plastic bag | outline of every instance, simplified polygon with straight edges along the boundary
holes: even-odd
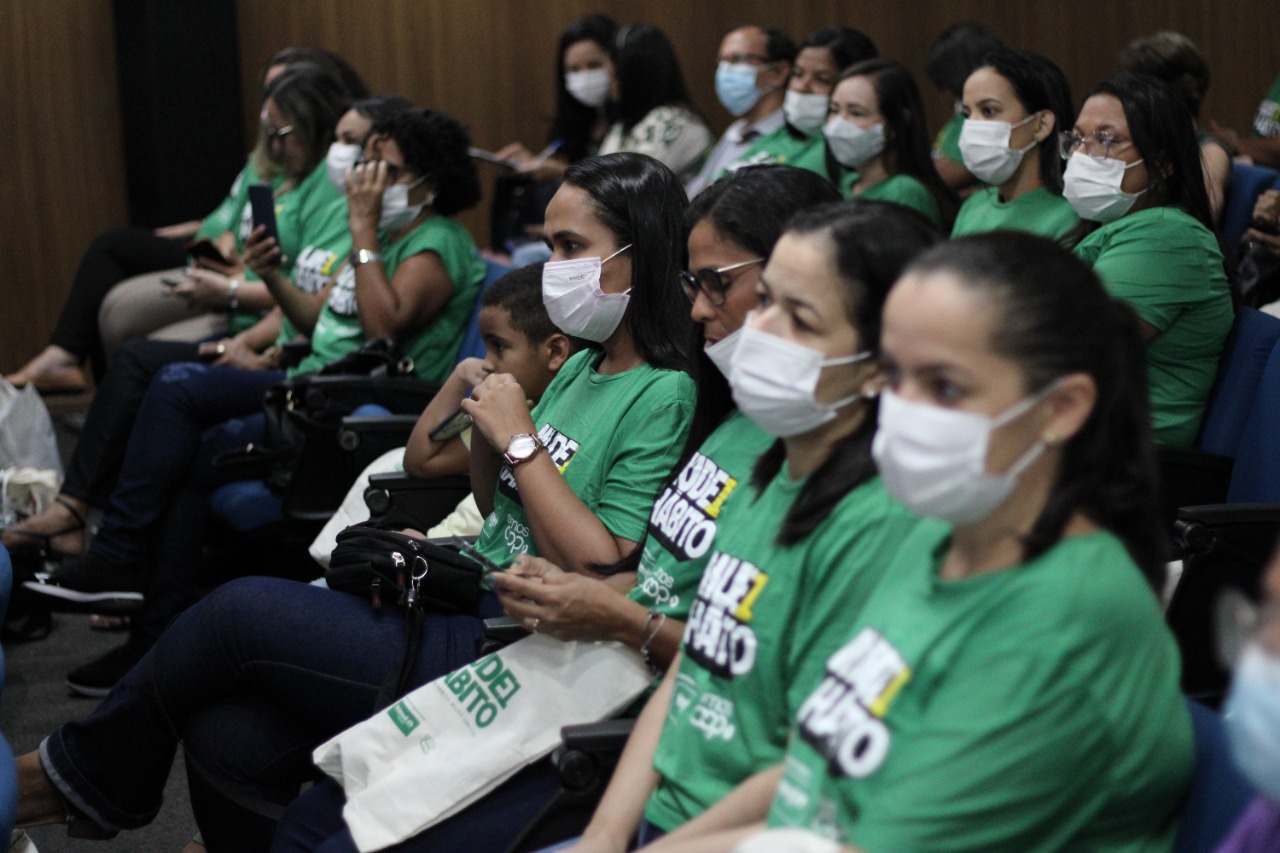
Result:
[[[0,468],[30,468],[52,470],[61,479],[63,471],[52,421],[39,393],[30,385],[20,390],[0,377]]]

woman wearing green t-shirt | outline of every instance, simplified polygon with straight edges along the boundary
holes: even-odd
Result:
[[[922,220],[884,202],[826,205],[796,215],[774,247],[757,288],[757,309],[749,318],[732,357],[730,383],[740,411],[778,440],[756,465],[749,489],[729,504],[691,610],[680,654],[640,717],[602,803],[575,851],[624,851],[643,820],[643,836],[672,830],[697,816],[743,780],[781,760],[796,702],[821,675],[821,664],[881,576],[882,568],[915,521],[888,498],[875,476],[870,450],[875,421],[875,396],[882,378],[874,359],[882,299],[907,262],[938,239]]]
[[[729,166],[730,170],[750,165],[769,163],[785,164],[807,169],[828,178],[822,130],[827,118],[831,90],[843,69],[863,60],[878,57],[877,49],[869,37],[854,28],[836,26],[823,28],[808,35],[799,47],[787,85],[783,108],[785,122],[781,127],[757,140],[738,160]]]
[[[685,218],[690,272],[680,274],[697,329],[695,371],[698,387],[689,440],[651,508],[645,537],[616,570],[637,572],[635,586],[625,596],[603,581],[561,570],[544,560],[526,559],[513,571],[496,577],[495,587],[507,613],[547,634],[566,640],[618,640],[642,651],[651,667],[664,671],[675,653],[727,500],[745,486],[753,464],[772,439],[732,406],[727,376],[743,322],[756,301],[758,276],[787,219],[797,211],[840,199],[833,186],[810,171],[774,165],[737,169],[696,196]]]
[[[1001,229],[1023,230],[1056,240],[1063,239],[1079,223],[1074,211],[1062,195],[1062,165],[1057,153],[1057,132],[1071,121],[1069,88],[1064,74],[1052,61],[1034,52],[1000,49],[988,55],[983,65],[970,74],[964,85],[963,114],[965,118],[959,141],[965,167],[984,184],[962,204],[952,230],[952,237]]]
[[[784,763],[728,796],[696,827],[665,840],[654,851],[985,851],[1168,850],[1194,760],[1189,716],[1179,689],[1178,649],[1163,619],[1156,591],[1163,586],[1166,535],[1159,521],[1155,463],[1145,402],[1141,342],[1133,313],[1108,296],[1088,268],[1060,247],[1032,235],[1002,232],[951,240],[910,266],[886,301],[881,341],[888,378],[873,453],[890,494],[927,518],[889,561],[881,581],[800,705]],[[740,846],[741,838],[757,833],[765,816],[772,830]]]
[[[1188,448],[1195,441],[1234,315],[1220,240],[1214,233],[1193,122],[1184,101],[1174,91],[1153,78],[1121,73],[1102,81],[1088,93],[1072,130],[1061,133],[1061,155],[1068,161],[1064,176],[1064,194],[1083,221],[1075,253],[1091,265],[1111,294],[1129,304],[1139,316],[1146,352],[1154,437],[1158,444]]]
[[[838,186],[845,186],[850,169],[858,174],[847,190],[850,197],[891,202],[914,209],[945,230],[949,230],[956,210],[955,196],[941,180],[930,157],[919,91],[909,71],[899,63],[885,59],[870,59],[844,69],[830,96],[829,118],[824,128],[828,174]]]

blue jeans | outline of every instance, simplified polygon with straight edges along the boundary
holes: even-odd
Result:
[[[284,377],[283,372],[246,370],[182,361],[159,369],[142,399],[125,452],[115,490],[108,501],[100,529],[91,546],[91,551],[116,563],[146,567],[145,604],[131,624],[129,643],[141,652],[153,645],[171,620],[196,599],[195,579],[206,519],[208,493],[230,477],[214,469],[213,460],[218,454],[261,440],[263,429],[262,402],[264,393]]]
[[[154,819],[178,743],[183,741],[189,767],[196,771],[191,784],[196,818],[211,853],[267,850],[276,820],[304,782],[315,777],[310,752],[323,741],[371,715],[381,684],[405,651],[404,620],[390,607],[376,613],[363,598],[282,579],[246,578],[223,585],[178,617],[151,651],[111,692],[86,720],[63,725],[40,745],[45,770],[69,801],[104,828],[135,828]],[[472,661],[483,618],[501,613],[495,597],[486,593],[476,615],[427,616],[411,681],[414,688]]]

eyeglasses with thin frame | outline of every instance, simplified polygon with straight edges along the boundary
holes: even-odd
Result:
[[[1059,152],[1063,160],[1069,159],[1071,154],[1081,149],[1089,156],[1095,159],[1102,159],[1109,158],[1113,149],[1129,144],[1131,140],[1118,134],[1106,131],[1100,131],[1083,136],[1072,131],[1060,131],[1059,135]]]
[[[282,139],[294,131],[294,125],[287,125],[279,128],[265,124],[263,126],[263,132],[268,143],[278,139]]]
[[[727,298],[727,292],[734,282],[723,274],[766,262],[763,257],[718,268],[704,268],[695,272],[683,271],[679,273],[680,282],[690,302],[694,302],[700,292],[704,294],[714,307],[723,307]]]

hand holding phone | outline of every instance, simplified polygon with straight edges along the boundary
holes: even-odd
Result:
[[[270,184],[256,183],[249,186],[248,191],[254,229],[265,227],[265,236],[272,238],[279,244],[279,238],[275,214],[275,203],[274,192]]]
[[[204,260],[223,267],[234,266],[233,262],[224,256],[215,244],[208,237],[197,241],[188,242],[185,246],[185,251],[197,261]]]

